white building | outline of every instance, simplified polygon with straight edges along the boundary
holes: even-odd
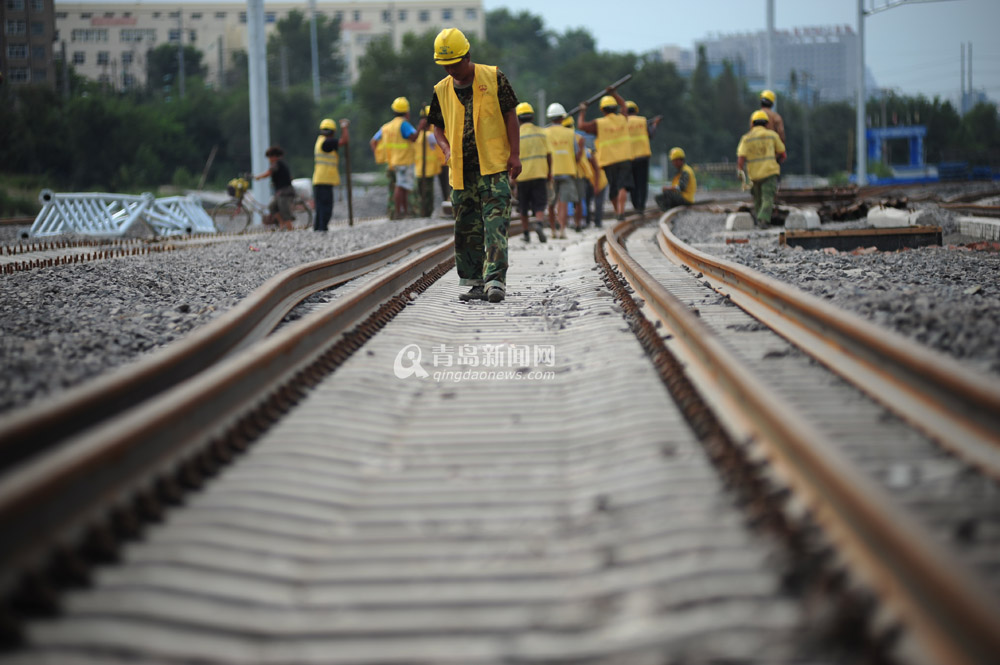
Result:
[[[57,39],[66,44],[66,56],[80,75],[124,89],[146,85],[146,51],[164,44],[177,44],[179,40],[200,50],[207,69],[207,84],[217,85],[232,62],[233,53],[247,49],[246,2],[217,2],[209,4],[144,2],[84,3],[57,3],[54,8]],[[371,39],[390,33],[398,49],[404,35],[409,32],[420,33],[445,27],[457,27],[467,34],[485,38],[485,18],[482,0],[456,0],[426,1],[416,0],[333,2],[317,0],[317,13],[341,20],[341,47],[350,81],[355,81],[359,70],[358,63]],[[309,17],[308,0],[294,2],[269,2],[264,6],[266,31],[270,33],[276,23],[295,9]]]

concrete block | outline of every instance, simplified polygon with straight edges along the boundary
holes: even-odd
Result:
[[[821,221],[817,211],[810,209],[800,209],[794,208],[789,212],[784,225],[786,229],[802,229],[811,230],[821,228]]]
[[[868,211],[867,222],[876,228],[892,228],[910,226],[910,213],[909,211],[892,208],[874,208]]]
[[[957,226],[960,233],[971,236],[993,241],[1000,241],[1000,219],[981,217],[967,216],[963,216],[956,220]]]
[[[725,228],[728,231],[736,231],[753,230],[755,226],[753,218],[751,214],[746,212],[731,213],[727,216]]]

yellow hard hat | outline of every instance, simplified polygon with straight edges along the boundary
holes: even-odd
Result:
[[[324,118],[321,122],[319,126],[319,130],[327,130],[336,131],[337,127],[337,124],[335,120],[328,118]]]
[[[470,45],[468,40],[462,32],[456,28],[445,28],[436,37],[434,43],[434,60],[436,64],[443,65],[448,65],[458,63],[469,51]]]
[[[765,123],[769,123],[769,118],[766,112],[762,110],[757,110],[752,113],[750,120],[751,120],[751,124],[755,124],[759,121],[763,120]]]
[[[776,100],[776,96],[774,92],[770,90],[763,90],[760,95],[761,100],[767,100],[773,104]]]
[[[405,97],[398,97],[392,102],[391,107],[392,111],[399,113],[408,113],[410,109],[410,105],[408,101]]]
[[[572,117],[570,116],[566,116],[562,121],[562,126],[570,128],[574,127],[574,121]]]
[[[601,98],[600,103],[600,108],[603,109],[611,107],[617,107],[618,104],[616,98],[610,95],[606,95]]]
[[[675,147],[670,150],[669,155],[669,159],[672,161],[678,159],[685,159],[686,157],[684,151],[679,147]]]
[[[629,100],[627,101],[626,102],[626,106],[631,112],[638,113],[638,105],[633,101]]]
[[[517,116],[526,115],[534,115],[534,111],[532,105],[527,102],[522,102],[516,105],[515,112]]]

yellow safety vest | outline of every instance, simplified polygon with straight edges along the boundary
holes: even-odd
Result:
[[[473,86],[473,108],[474,130],[480,165],[480,175],[488,175],[506,171],[510,150],[504,118],[501,112],[497,95],[497,67],[476,64]],[[445,135],[451,147],[449,178],[453,189],[458,190],[464,189],[462,136],[463,138],[465,110],[454,91],[454,79],[448,75],[434,86],[445,123]]]
[[[693,170],[686,162],[679,171],[674,176],[672,180],[672,184],[675,189],[680,180],[682,172],[687,172],[688,176],[688,180],[686,188],[681,191],[683,198],[690,203],[694,203],[695,194],[697,186],[696,178]]]
[[[313,185],[340,185],[339,162],[339,156],[337,151],[328,152],[324,152],[321,147],[327,137],[320,135],[317,139],[314,149],[314,155],[315,163],[312,181]]]
[[[520,125],[520,158],[522,166],[522,172],[517,178],[518,182],[548,178],[549,170],[547,156],[549,152],[549,144],[545,131],[532,123],[526,122]]]
[[[559,125],[551,125],[545,129],[548,136],[549,148],[553,156],[552,171],[554,176],[569,175],[578,176],[576,149],[576,135],[573,129]]]
[[[628,131],[628,122],[625,116],[615,113],[597,119],[597,137],[600,142],[600,149],[598,153],[598,163],[602,168],[608,165],[631,160],[632,156],[630,137]]]
[[[387,162],[385,143],[383,138],[376,141],[375,148],[375,164],[386,164]]]
[[[399,116],[382,126],[382,141],[385,145],[389,169],[413,164],[415,152],[414,144],[402,137],[401,126],[405,120],[404,116]]]
[[[436,176],[441,172],[444,161],[444,153],[440,146],[436,144],[428,151],[427,149],[430,143],[428,138],[429,134],[426,130],[422,130],[418,135],[415,159],[416,177],[432,177]],[[426,150],[426,159],[423,154]]]
[[[646,118],[638,115],[634,116],[630,115],[627,119],[632,151],[632,159],[636,159],[651,156],[651,151],[648,132],[648,127]]]
[[[594,172],[593,167],[590,161],[590,150],[585,148],[581,155],[579,162],[581,169],[582,176],[592,184],[594,179]],[[597,185],[595,189],[595,193],[599,193],[608,184],[606,176],[602,167],[600,171]]]
[[[751,180],[758,181],[780,173],[780,166],[775,158],[779,154],[785,152],[785,146],[777,133],[762,126],[756,126],[741,138],[737,151],[737,157],[745,157],[747,171]]]

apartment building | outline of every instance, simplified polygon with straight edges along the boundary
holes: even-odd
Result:
[[[53,54],[55,27],[53,0],[0,0],[0,23],[2,30],[0,37],[0,69],[6,82],[12,85],[31,83],[54,86],[56,81]]]
[[[191,45],[201,50],[207,70],[207,84],[217,85],[233,62],[232,55],[247,48],[246,2],[186,3],[117,2],[113,3],[57,3],[55,10],[55,22],[60,41],[65,43],[67,57],[80,75],[112,85],[116,90],[146,85],[146,52],[163,44]],[[468,35],[485,36],[485,14],[481,0],[456,0],[422,1],[418,0],[331,2],[316,2],[317,13],[341,20],[341,48],[350,80],[355,82],[359,71],[358,63],[370,40],[390,33],[397,48],[401,45],[403,35],[456,26]],[[294,9],[309,16],[309,2],[302,0],[298,2],[269,2],[264,5],[265,28],[268,33]],[[53,0],[1,0],[5,2],[49,2]]]

